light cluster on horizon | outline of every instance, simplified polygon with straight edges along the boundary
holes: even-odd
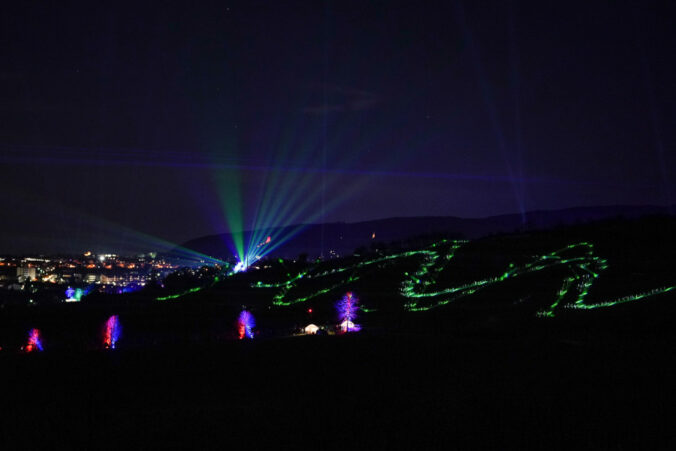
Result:
[[[146,285],[149,280],[160,280],[180,267],[165,257],[158,257],[156,253],[142,254],[131,257],[124,257],[114,254],[96,254],[88,251],[78,256],[58,256],[4,257],[0,258],[0,288],[33,292],[42,288],[49,289],[60,286],[64,288],[65,302],[79,302],[83,296],[95,291],[113,294],[119,294],[137,290]]]

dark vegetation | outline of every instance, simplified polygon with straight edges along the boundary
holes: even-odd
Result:
[[[200,291],[175,299],[158,302],[150,291],[116,296],[88,296],[78,305],[5,307],[0,310],[0,373],[3,399],[0,445],[74,449],[183,448],[206,447],[261,449],[314,448],[399,449],[672,449],[676,445],[671,420],[675,412],[676,300],[673,292],[608,308],[584,311],[561,309],[554,318],[538,318],[535,313],[552,302],[566,272],[560,268],[524,275],[484,289],[444,307],[417,313],[405,312],[399,290],[403,274],[419,267],[421,257],[411,257],[390,265],[374,265],[297,284],[294,295],[305,296],[348,275],[359,276],[356,281],[292,307],[273,307],[270,300],[280,289],[250,287],[257,282],[277,282],[306,270],[324,272],[395,251],[379,248],[342,260],[269,262],[271,267],[226,278]],[[588,296],[589,304],[676,283],[673,258],[676,252],[674,219],[656,217],[629,221],[610,221],[538,232],[492,236],[463,245],[438,277],[438,286],[452,286],[503,273],[510,263],[520,264],[574,242],[593,242],[595,254],[608,260],[608,267],[595,282]],[[364,331],[353,336],[281,337],[311,322],[327,326],[337,322],[333,303],[349,288],[374,312],[359,315]],[[124,337],[114,352],[101,352],[101,327],[110,314],[119,314]],[[253,342],[235,341],[235,318],[244,305],[256,315],[259,336]],[[26,356],[12,351],[23,345],[29,327],[42,329],[46,352]]]

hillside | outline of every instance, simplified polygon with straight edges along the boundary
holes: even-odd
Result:
[[[166,279],[163,287],[149,287],[139,292],[120,295],[91,294],[79,304],[5,308],[0,318],[0,345],[10,349],[20,347],[28,327],[39,327],[45,335],[48,348],[99,348],[97,330],[109,315],[118,314],[124,326],[123,346],[138,347],[164,343],[217,343],[234,339],[236,318],[244,306],[256,316],[258,338],[277,337],[297,333],[311,321],[332,334],[338,321],[334,304],[350,290],[360,301],[359,322],[365,331],[447,334],[499,333],[522,327],[577,329],[591,327],[591,334],[613,328],[617,334],[630,322],[640,333],[666,333],[661,324],[673,318],[676,279],[673,273],[673,257],[676,253],[675,218],[655,217],[635,220],[613,220],[535,232],[497,235],[471,241],[437,237],[394,243],[356,255],[322,261],[265,260],[245,273],[191,272]]]
[[[609,206],[605,207],[581,207],[558,210],[526,212],[524,216],[513,214],[479,218],[437,217],[411,217],[391,218],[352,223],[301,224],[266,230],[263,236],[290,237],[282,243],[272,243],[277,246],[271,255],[293,259],[304,252],[313,257],[333,251],[339,255],[350,255],[357,247],[406,239],[414,236],[443,234],[466,239],[475,239],[497,233],[510,233],[527,230],[544,230],[558,226],[582,224],[587,222],[618,218],[633,219],[651,215],[667,214],[675,208],[651,206]],[[233,257],[229,246],[233,239],[229,233],[196,238],[184,243],[180,246],[211,256],[226,259]],[[252,232],[247,230],[244,234],[244,242],[248,244]]]
[[[639,449],[670,449],[675,445],[669,420],[675,414],[672,355],[676,344],[676,296],[673,259],[676,254],[675,218],[656,217],[633,220],[613,220],[541,231],[496,235],[470,241],[439,237],[394,244],[362,254],[324,261],[266,260],[261,268],[242,273],[189,279],[198,286],[181,287],[177,278],[174,285],[121,295],[89,295],[80,304],[2,308],[0,315],[0,378],[7,389],[0,441],[7,449],[68,447],[105,449],[140,448],[242,447],[263,449],[311,446],[323,449],[423,448],[428,449]],[[298,336],[301,328],[312,321],[333,334],[338,321],[334,303],[350,290],[362,305],[355,322],[362,326],[361,333],[326,336]],[[115,351],[102,351],[101,328],[111,314],[118,314],[123,334]],[[237,341],[236,318],[244,306],[256,317],[255,340]],[[17,352],[29,327],[41,328],[45,352],[25,355]]]

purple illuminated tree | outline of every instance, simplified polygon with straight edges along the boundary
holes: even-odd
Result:
[[[357,317],[357,311],[359,310],[358,299],[354,296],[352,292],[347,292],[345,296],[340,300],[338,301],[336,305],[341,323],[340,327],[343,332],[352,332],[360,330],[360,326],[354,323]]]
[[[254,334],[253,329],[255,326],[255,321],[253,316],[248,310],[243,310],[240,314],[238,320],[238,334],[240,340],[247,338],[248,339],[254,339]]]

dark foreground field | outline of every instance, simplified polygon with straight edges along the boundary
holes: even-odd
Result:
[[[217,447],[224,449],[524,449],[674,449],[676,438],[674,423],[674,340],[663,337],[640,340],[619,334],[591,340],[567,339],[565,334],[539,331],[486,338],[450,336],[432,338],[418,335],[298,337],[252,342],[231,342],[211,348],[154,348],[113,352],[18,354],[0,354],[0,376],[2,380],[2,420],[0,427],[0,448],[95,449],[175,449]]]
[[[6,305],[0,314],[0,451],[7,449],[302,449],[592,449],[597,450],[676,449],[676,364],[676,285],[673,277],[676,223],[670,218],[650,218],[639,221],[614,221],[540,232],[490,237],[465,244],[434,271],[430,290],[454,287],[504,273],[511,264],[526,265],[543,255],[579,242],[594,243],[593,251],[567,254],[574,265],[556,265],[489,284],[442,307],[412,313],[404,308],[409,301],[401,295],[404,274],[417,274],[425,260],[419,257],[397,259],[382,265],[364,262],[403,250],[392,249],[318,263],[280,263],[271,269],[238,274],[188,295],[164,301],[146,291],[119,296],[90,296],[80,304]],[[312,322],[333,327],[337,320],[334,303],[352,289],[366,308],[357,317],[364,330],[357,336],[283,337]],[[567,277],[588,273],[586,264],[600,272],[583,303],[589,308],[569,308],[581,299],[576,293],[555,301]],[[257,338],[252,342],[237,342],[235,322],[245,303],[257,318]],[[118,315],[123,332],[116,351],[102,352],[102,326],[112,314]],[[18,353],[33,326],[41,330],[45,352],[27,355]],[[256,288],[258,281],[278,283],[310,270],[322,277],[306,277],[293,288]],[[279,306],[271,301],[281,294],[306,301]],[[631,297],[661,287],[673,287],[662,294]],[[608,262],[604,269],[592,255]],[[330,287],[321,297],[312,294]]]

